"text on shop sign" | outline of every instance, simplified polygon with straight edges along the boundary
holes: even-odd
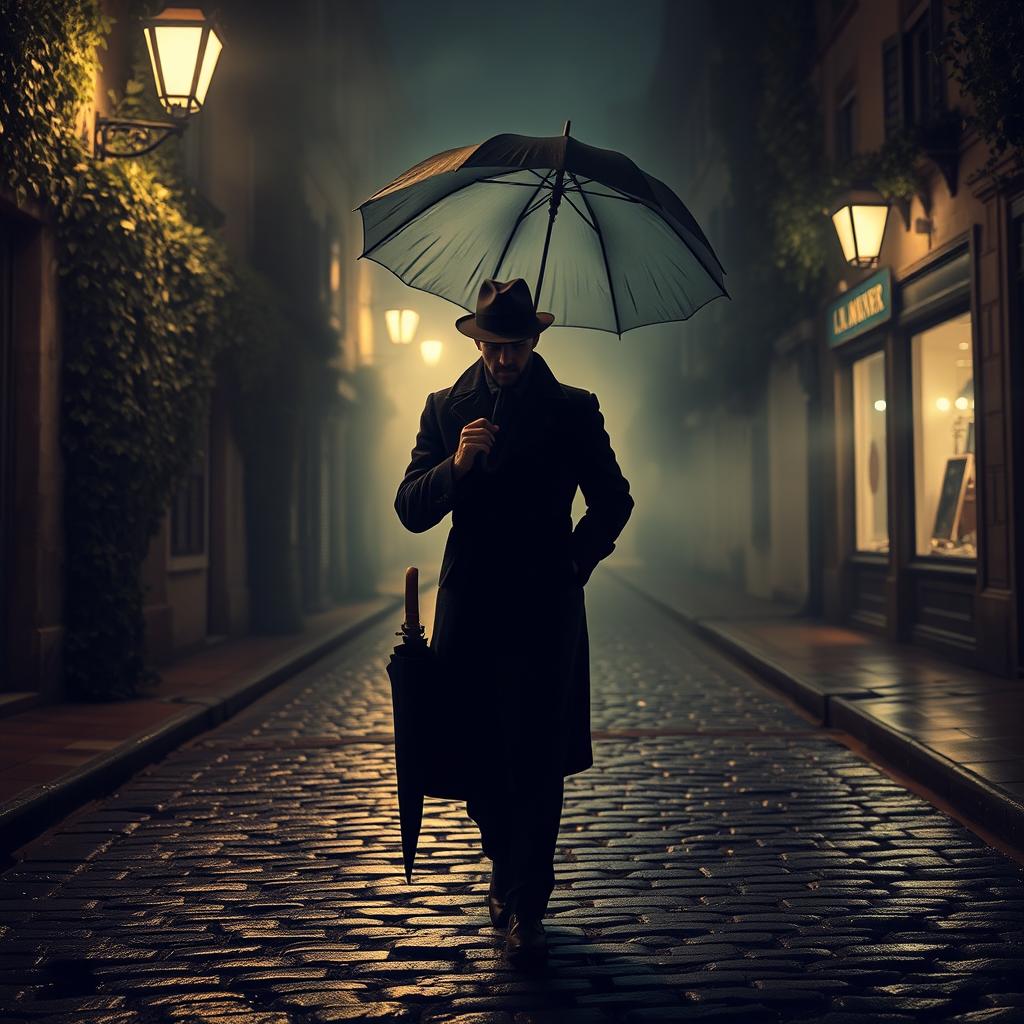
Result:
[[[891,272],[889,268],[884,268],[848,291],[829,307],[827,317],[828,340],[830,345],[835,346],[861,334],[888,320],[892,313],[891,290]]]

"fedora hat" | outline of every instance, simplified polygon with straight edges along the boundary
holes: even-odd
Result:
[[[530,288],[524,279],[518,278],[505,282],[486,278],[480,286],[475,313],[460,317],[454,325],[463,334],[476,340],[496,342],[511,342],[533,336],[547,329],[554,321],[553,314],[546,312],[535,312]]]

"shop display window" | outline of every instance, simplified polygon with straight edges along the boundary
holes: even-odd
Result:
[[[949,556],[967,559],[976,558],[977,530],[975,494],[975,466],[974,387],[970,313],[965,313],[912,336],[913,425],[914,437],[916,548],[919,556]]]
[[[858,551],[885,552],[889,550],[886,437],[885,353],[877,352],[854,363],[852,368],[853,390],[854,479],[856,546]]]

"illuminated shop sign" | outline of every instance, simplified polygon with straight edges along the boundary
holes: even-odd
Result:
[[[829,346],[837,346],[872,329],[890,319],[892,312],[891,270],[887,266],[844,293],[840,299],[830,305],[827,312],[827,324]]]

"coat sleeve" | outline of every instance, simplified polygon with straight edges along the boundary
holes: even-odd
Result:
[[[429,394],[424,408],[410,462],[399,485],[394,505],[402,524],[410,531],[416,533],[425,532],[442,520],[452,509],[458,486],[453,474],[454,454],[446,455],[434,405],[434,396]]]
[[[582,438],[579,483],[588,509],[576,525],[571,538],[572,556],[578,567],[578,582],[585,584],[599,561],[614,551],[616,539],[629,519],[635,503],[629,492],[629,484],[618,466],[596,395],[589,394],[586,405],[586,419]]]

